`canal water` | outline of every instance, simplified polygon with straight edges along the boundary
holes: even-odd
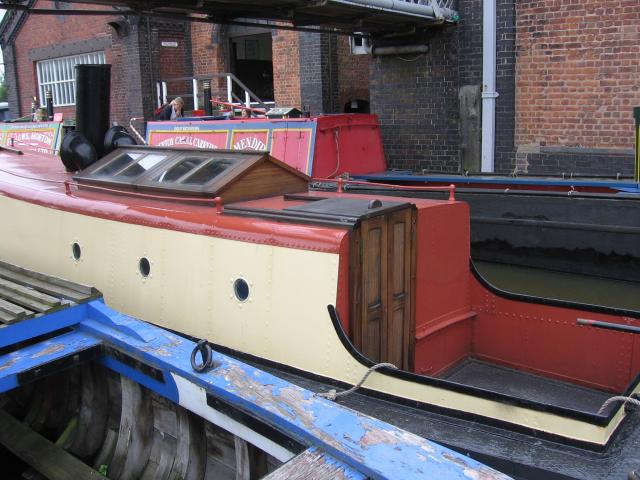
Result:
[[[519,266],[496,263],[474,261],[477,270],[487,281],[502,290],[517,293],[560,300],[632,310],[640,312],[640,283],[606,279],[597,277],[572,274]]]

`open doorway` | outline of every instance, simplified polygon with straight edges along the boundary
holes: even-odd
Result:
[[[272,43],[271,32],[257,34],[234,36],[230,38],[231,71],[252,91],[263,101],[273,101],[274,97],[273,70]],[[243,90],[238,87],[234,93],[243,99]]]

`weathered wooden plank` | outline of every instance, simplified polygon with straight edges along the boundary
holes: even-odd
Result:
[[[149,393],[134,381],[123,376],[121,380],[122,396],[122,410],[118,438],[114,454],[109,467],[109,471],[115,478],[128,479],[139,479],[149,460],[151,452],[153,429],[153,410]]]
[[[329,479],[333,480],[352,479],[363,479],[365,476],[338,462],[331,457],[315,449],[309,449],[295,457],[270,474],[263,478],[263,480],[306,480],[311,479],[318,480]]]
[[[44,303],[42,303],[33,298],[19,294],[14,291],[6,289],[5,287],[0,285],[0,298],[22,306],[35,312],[42,313],[51,311],[55,309],[55,307]]]
[[[13,315],[17,317],[27,315],[28,313],[32,313],[20,306],[5,300],[0,299],[0,310]]]
[[[0,408],[0,442],[15,455],[51,480],[65,480],[72,479],[76,480],[95,479],[103,480],[106,478],[70,454],[60,447],[55,445],[4,411]]]
[[[42,304],[52,306],[56,306],[62,303],[61,299],[38,291],[32,288],[28,287],[0,278],[0,287],[4,289],[34,300]]]
[[[86,300],[98,298],[102,295],[96,288],[48,275],[32,271],[4,262],[0,261],[0,268],[5,271],[13,272],[14,275],[17,274],[25,275],[31,279],[40,281],[52,285],[65,288],[66,289],[76,291],[87,296]]]
[[[90,295],[70,287],[57,285],[50,280],[39,279],[24,273],[16,272],[0,266],[0,278],[25,286],[30,286],[43,293],[67,299],[72,301],[78,303],[91,299]]]
[[[236,471],[235,480],[251,480],[251,471],[248,445],[246,441],[237,436],[234,436],[236,463]]]
[[[14,323],[19,320],[16,316],[13,315],[0,310],[0,323],[7,325],[10,324]]]
[[[11,323],[29,318],[30,318],[35,314],[33,312],[13,303],[3,299],[0,299],[0,320],[4,323]]]

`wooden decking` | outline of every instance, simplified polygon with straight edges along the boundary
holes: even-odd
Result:
[[[0,327],[46,314],[81,303],[87,302],[100,297],[100,292],[94,288],[24,269],[11,264],[0,261]]]

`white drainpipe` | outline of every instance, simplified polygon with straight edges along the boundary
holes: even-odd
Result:
[[[482,100],[482,147],[481,172],[494,172],[495,121],[495,102],[498,95],[496,88],[496,0],[483,0],[483,77]]]
[[[193,99],[193,107],[194,111],[199,109],[198,100],[198,80],[194,78],[192,79]]]

